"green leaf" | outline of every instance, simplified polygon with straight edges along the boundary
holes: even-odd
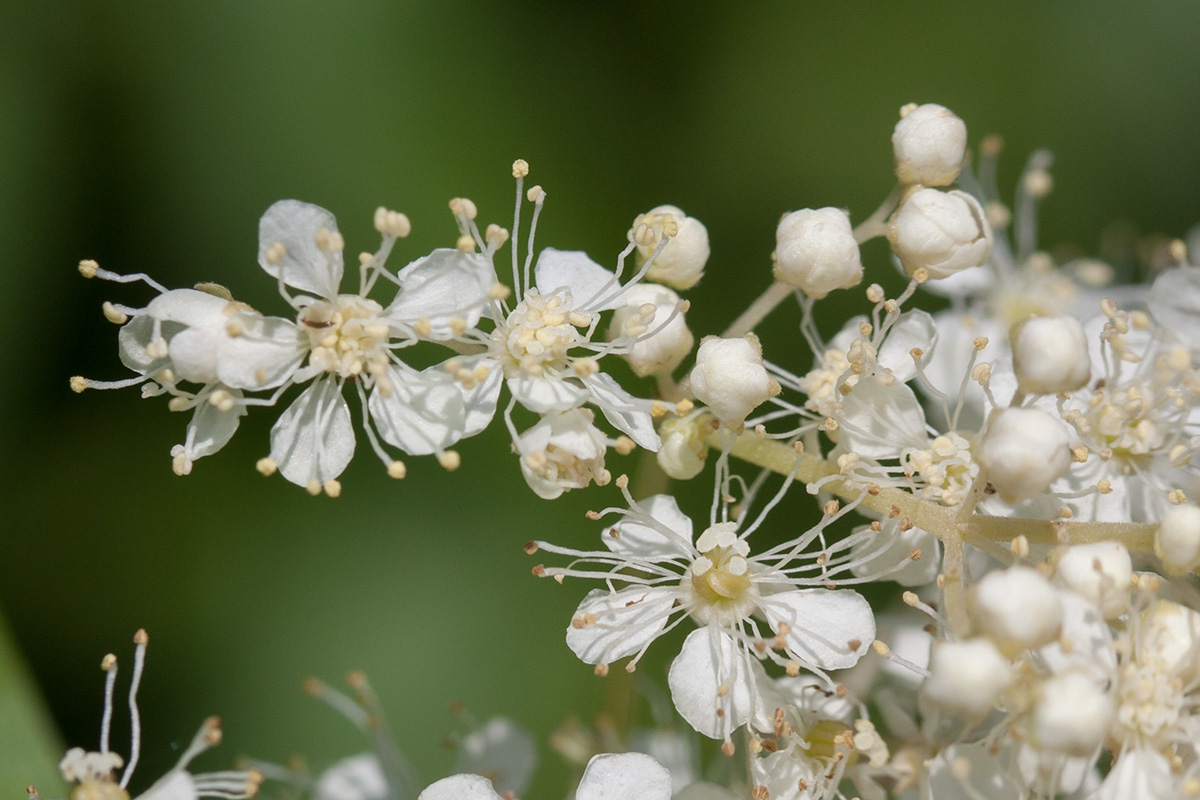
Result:
[[[17,649],[4,619],[0,616],[0,800],[16,800],[24,796],[25,786],[34,785],[45,797],[63,796],[63,785],[56,765],[65,751],[40,693]]]

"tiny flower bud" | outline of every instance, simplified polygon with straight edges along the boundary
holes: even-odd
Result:
[[[637,334],[637,340],[624,356],[638,376],[663,375],[671,373],[691,351],[695,339],[687,326],[682,311],[670,317],[682,301],[677,294],[665,286],[642,283],[627,289],[624,295],[624,305],[615,309],[608,331],[609,340],[621,337],[631,323],[639,323],[647,330]],[[648,318],[642,315],[642,307],[649,303],[653,308]]]
[[[698,351],[696,364],[690,374],[692,389],[698,399],[710,408],[720,421],[731,427],[739,426],[755,408],[780,391],[779,385],[765,370],[760,343],[753,333],[741,338],[706,337],[702,342]]]
[[[1071,461],[1068,435],[1064,425],[1045,411],[1032,408],[1006,408],[994,413],[981,442],[980,461],[990,482],[1005,503],[1016,504],[1033,497],[1047,490],[1050,484],[1068,471]]]
[[[634,222],[633,229],[638,232],[640,226],[646,226],[648,233],[640,235],[637,241],[639,265],[645,262],[656,249],[664,235],[673,237],[654,261],[647,274],[647,279],[681,290],[691,288],[699,281],[710,254],[708,234],[704,225],[675,206],[663,205],[639,216]]]
[[[1125,546],[1117,542],[1099,542],[1073,546],[1060,558],[1056,566],[1055,581],[1085,598],[1101,611],[1106,619],[1115,619],[1129,609],[1129,589],[1132,577],[1131,557]]]
[[[1030,394],[1052,394],[1075,391],[1087,384],[1091,373],[1091,362],[1088,352],[1086,335],[1080,322],[1073,316],[1037,317],[1020,322],[1012,328],[1010,335],[1014,368],[1020,390]]]
[[[930,676],[921,687],[921,701],[923,706],[970,718],[981,717],[991,710],[997,698],[1008,686],[1011,680],[1010,663],[988,639],[977,638],[959,642],[943,641],[934,646],[930,656]]]
[[[1010,658],[1023,650],[1043,646],[1058,637],[1062,624],[1063,608],[1059,591],[1036,570],[1022,566],[1013,566],[1008,569],[991,572],[976,584],[972,598],[972,615],[979,629],[985,634]]]
[[[896,125],[892,137],[897,178],[903,185],[920,184],[926,186],[942,186],[951,184],[957,179],[964,158],[967,135],[966,127],[962,120],[947,108],[936,104],[924,104],[913,109],[903,116]]]
[[[890,222],[887,235],[893,251],[910,277],[921,269],[926,269],[929,279],[940,279],[968,268],[985,264],[990,256],[993,233],[980,205],[971,195],[957,190],[946,192],[924,187],[908,195]]]
[[[829,207],[818,209],[804,209],[790,213],[781,220],[776,231],[777,242],[774,274],[777,279],[802,290],[811,297],[820,298],[837,289],[851,288],[861,282],[863,273],[859,249],[847,214],[839,209]]]
[[[699,419],[686,420],[675,418],[668,418],[662,424],[660,430],[662,444],[656,455],[658,464],[669,477],[678,480],[687,480],[693,478],[702,471],[707,453],[707,446],[704,440]]]
[[[1108,734],[1116,709],[1113,699],[1091,678],[1079,671],[1071,671],[1046,679],[1040,687],[1038,698],[1029,723],[1028,737],[1031,743],[1040,749],[1049,749],[1077,757],[1086,757],[1094,754]]]
[[[1194,505],[1180,505],[1171,508],[1165,513],[1155,534],[1154,545],[1155,554],[1161,559],[1168,574],[1177,575],[1193,571],[1200,565],[1200,508]]]

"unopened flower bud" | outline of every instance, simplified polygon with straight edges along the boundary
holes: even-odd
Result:
[[[1068,435],[1065,425],[1045,411],[1033,408],[1005,408],[993,414],[981,443],[980,461],[989,481],[1004,502],[1015,505],[1047,490],[1050,484],[1068,471],[1071,461]]]
[[[626,335],[638,338],[630,352],[623,355],[638,376],[670,374],[691,351],[695,339],[687,326],[682,312],[674,312],[682,300],[672,289],[659,285],[641,283],[626,290],[624,297],[625,304],[615,310],[608,332],[610,340]],[[647,304],[655,306],[653,316],[647,320],[643,313],[643,307]]]
[[[733,338],[705,337],[698,350],[696,363],[690,374],[691,387],[697,398],[711,409],[720,421],[731,427],[739,426],[755,408],[780,391],[779,385],[765,370],[760,342],[752,333],[743,337]]]
[[[936,104],[924,104],[908,112],[896,124],[892,137],[897,178],[904,185],[944,186],[953,183],[957,177],[964,159],[967,135],[966,127],[962,120],[947,108]]]
[[[658,464],[669,477],[678,480],[686,480],[694,477],[702,471],[707,453],[707,446],[703,437],[700,418],[684,419],[671,417],[665,420],[660,427],[660,433],[662,444],[656,455]]]
[[[636,231],[639,225],[646,225],[653,235],[648,244],[637,243],[639,265],[645,262],[657,248],[664,233],[670,236],[673,227],[674,233],[670,241],[654,261],[647,273],[647,279],[681,290],[691,288],[699,281],[710,254],[710,247],[706,228],[698,219],[688,217],[680,208],[663,204],[636,218],[633,227]]]
[[[1016,324],[1010,332],[1014,368],[1020,390],[1030,394],[1052,394],[1075,391],[1087,384],[1091,373],[1091,361],[1088,353],[1087,338],[1079,319],[1068,316],[1030,318]]]
[[[899,258],[907,274],[911,277],[920,269],[925,269],[930,279],[944,278],[968,268],[985,264],[990,256],[993,234],[982,208],[976,199],[967,193],[957,190],[946,192],[937,189],[925,188],[913,192],[904,200],[889,224],[887,235],[893,251]]]
[[[1128,610],[1132,570],[1131,557],[1126,547],[1118,542],[1099,542],[1073,546],[1058,560],[1054,581],[1082,596],[1100,610],[1106,619],[1114,619]]]
[[[1161,671],[1181,678],[1185,685],[1193,684],[1200,679],[1200,661],[1195,656],[1200,650],[1200,612],[1168,600],[1159,600],[1142,614],[1139,636],[1137,642],[1137,659],[1139,663],[1153,664]]]
[[[1078,671],[1070,671],[1045,680],[1042,684],[1029,722],[1028,737],[1032,746],[1077,757],[1085,757],[1094,754],[1107,736],[1116,711],[1115,702],[1093,679]]]
[[[820,298],[837,289],[850,288],[861,282],[863,273],[858,244],[855,239],[848,215],[840,209],[828,207],[819,209],[807,209],[791,212],[780,221],[776,232],[777,242],[774,274],[777,279],[802,290],[811,297]]]
[[[1154,547],[1156,555],[1161,559],[1168,574],[1177,575],[1193,571],[1200,565],[1200,509],[1194,504],[1174,506],[1165,513],[1155,534]]]
[[[976,584],[972,597],[972,615],[979,630],[986,635],[1008,656],[1012,657],[1024,650],[1040,647],[1056,639],[1061,631],[1063,612],[1062,600],[1058,590],[1036,570],[1022,566],[1014,566],[1007,569],[990,572]]]
[[[958,642],[943,641],[935,645],[930,656],[930,675],[920,689],[922,705],[951,714],[970,718],[981,717],[991,710],[1000,694],[1007,688],[1011,680],[1010,663],[988,639],[976,638]]]

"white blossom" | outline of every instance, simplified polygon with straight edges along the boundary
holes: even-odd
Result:
[[[902,117],[895,127],[892,137],[897,178],[904,184],[921,184],[927,186],[942,186],[952,184],[957,177],[964,158],[967,134],[964,122],[948,109],[940,105],[931,103],[918,106],[907,106],[901,110]]]
[[[991,253],[993,234],[982,208],[973,196],[958,190],[946,192],[931,188],[918,188],[907,196],[889,223],[887,235],[892,248],[907,274],[912,278],[921,269],[932,279],[944,278],[969,268],[985,265]]]
[[[835,208],[805,209],[788,213],[777,226],[774,274],[776,278],[803,291],[812,298],[822,298],[833,290],[850,288],[861,282],[863,273],[858,244],[855,238],[846,212]]]

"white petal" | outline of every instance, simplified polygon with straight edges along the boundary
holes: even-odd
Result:
[[[902,314],[889,330],[877,356],[877,360],[880,365],[891,370],[899,382],[907,382],[916,376],[916,367],[910,352],[915,348],[920,348],[924,353],[921,359],[922,368],[929,361],[937,340],[937,330],[932,317],[926,312],[919,310],[912,310]]]
[[[343,256],[340,249],[330,253],[317,245],[318,234],[322,229],[330,234],[337,233],[337,223],[333,214],[319,206],[295,200],[284,200],[274,203],[264,214],[259,223],[259,263],[268,274],[277,278],[282,274],[284,283],[301,290],[313,292],[327,300],[336,299],[343,272]],[[267,254],[276,243],[283,246],[284,251],[277,263],[271,264]]]
[[[128,323],[121,327],[118,334],[120,359],[124,365],[133,371],[142,374],[158,370],[168,365],[169,359],[165,356],[157,359],[151,358],[146,351],[154,337],[153,333],[154,321],[151,317],[143,315],[133,316]]]
[[[654,428],[651,416],[648,411],[640,408],[634,397],[619,386],[614,379],[603,373],[597,373],[583,380],[591,394],[592,402],[596,405],[611,424],[629,436],[640,447],[655,452],[660,448],[661,441]]]
[[[593,614],[598,618],[595,623],[578,628],[573,624],[566,629],[566,640],[569,648],[584,662],[590,664],[609,664],[621,658],[635,654],[662,632],[674,603],[675,593],[672,589],[660,588],[631,587],[615,593],[600,589],[590,591],[578,608],[572,620],[581,620],[584,615]]]
[[[183,469],[179,474],[188,474],[191,470],[191,465],[194,460],[216,453],[229,441],[239,426],[240,418],[247,413],[246,407],[238,402],[229,410],[223,411],[205,400],[198,404],[188,425],[184,443],[173,449],[172,454],[178,459],[177,470]],[[233,389],[230,393],[236,401],[241,401],[243,397],[242,392]]]
[[[156,297],[146,308],[144,314],[162,322],[174,322],[189,327],[203,327],[220,318],[230,301],[202,291],[190,289],[180,289],[169,291]]]
[[[467,415],[461,388],[440,364],[419,372],[404,365],[392,364],[385,375],[391,384],[391,394],[386,394],[377,386],[368,400],[368,408],[375,425],[383,439],[411,455],[428,455],[448,448],[464,436]]]
[[[1116,674],[1118,661],[1112,631],[1097,608],[1083,597],[1069,590],[1059,592],[1062,604],[1063,614],[1061,633],[1055,641],[1039,649],[1038,654],[1050,671],[1058,675],[1071,670],[1084,671],[1102,684]]]
[[[693,556],[691,546],[693,531],[691,518],[682,513],[673,495],[656,495],[638,502],[657,522],[677,535],[670,537],[660,531],[628,518],[614,526],[619,536],[613,537],[606,528],[601,539],[612,552],[632,558],[652,558],[689,557]]]
[[[489,368],[486,377],[469,390],[458,385],[463,397],[466,414],[463,438],[473,436],[482,431],[489,425],[494,417],[501,387],[503,383],[503,370],[485,355],[475,359],[463,359],[463,366],[473,372],[480,366]]]
[[[418,796],[418,800],[503,800],[493,787],[491,781],[478,775],[461,774],[445,778],[430,785]]]
[[[539,293],[546,296],[561,290],[569,291],[572,297],[572,308],[590,311],[599,311],[614,308],[620,304],[620,295],[612,272],[595,262],[582,251],[563,251],[552,248],[544,248],[538,257],[534,272],[536,285]],[[613,295],[609,302],[596,306],[587,305],[596,302],[602,293],[607,297]]]
[[[649,756],[641,753],[599,754],[589,761],[576,792],[576,800],[669,800],[671,796],[671,780],[670,773]]]
[[[715,784],[704,782],[696,782],[686,787],[674,796],[674,800],[743,800],[742,796],[727,788]]]
[[[386,800],[390,793],[386,777],[376,756],[372,754],[361,754],[343,759],[322,772],[313,787],[314,800]]]
[[[1155,319],[1166,329],[1174,333],[1181,341],[1194,349],[1200,346],[1200,267],[1190,266],[1181,266],[1164,271],[1154,282],[1149,293],[1148,306]]]
[[[198,793],[193,777],[185,770],[174,769],[163,776],[145,792],[135,800],[196,800]]]
[[[1183,796],[1182,787],[1178,786],[1167,761],[1162,755],[1148,748],[1137,748],[1126,751],[1118,758],[1098,791],[1092,796],[1091,800],[1167,800],[1173,800]]]
[[[986,797],[990,800],[1020,800],[1023,796],[1002,760],[989,752],[986,745],[974,744],[957,744],[949,747],[928,763],[926,779],[930,790],[929,797],[944,798]],[[960,766],[966,766],[965,777],[960,777]],[[1130,795],[1129,800],[1136,796]]]
[[[289,320],[277,317],[261,317],[244,313],[237,318],[246,328],[240,336],[225,336],[219,341],[217,357],[217,375],[224,384],[234,387],[252,390],[272,389],[281,385],[297,370],[308,352],[307,345],[302,341],[296,325]]]
[[[853,558],[867,557],[865,561],[851,568],[852,573],[859,578],[877,575],[882,579],[894,581],[903,586],[922,586],[934,580],[940,570],[940,545],[936,537],[920,528],[912,527],[906,530],[900,530],[900,521],[899,517],[883,520],[882,529],[879,533],[851,547],[850,553]],[[920,550],[922,556],[914,562],[910,557],[914,549]],[[899,570],[889,571],[899,565],[904,565]],[[865,527],[854,532],[866,531]]]
[[[723,739],[761,710],[757,701],[755,668],[761,671],[730,636],[714,626],[705,626],[692,632],[685,641],[680,653],[672,663],[668,676],[668,683],[677,712],[698,732],[713,739]],[[720,691],[723,687],[729,689],[723,695]],[[718,715],[718,709],[723,709],[724,715]]]
[[[537,763],[537,749],[533,736],[528,730],[511,720],[503,717],[492,717],[481,727],[464,737],[460,743],[458,760],[455,767],[455,772],[483,774],[490,776],[496,791],[503,793],[511,792],[521,797],[525,792]]]
[[[587,390],[567,380],[557,377],[520,375],[508,381],[509,390],[521,405],[536,413],[543,414],[565,411],[581,404],[588,396]]]
[[[773,629],[785,622],[791,629],[787,637],[788,649],[800,662],[826,669],[840,669],[854,666],[875,639],[875,621],[870,606],[862,596],[853,590],[802,589],[781,592],[765,597],[760,605]]]
[[[889,387],[872,378],[868,377],[859,380],[852,391],[842,399],[843,412],[838,416],[839,428],[839,444],[848,451],[852,451],[865,458],[896,458],[905,447],[923,448],[928,442],[924,413],[912,389],[898,381]]]
[[[334,379],[319,379],[294,400],[276,422],[271,431],[271,458],[278,466],[280,472],[288,481],[306,487],[313,479],[322,484],[339,476],[354,455],[355,442],[349,409]]]
[[[672,795],[677,798],[679,792],[700,778],[699,739],[690,731],[684,731],[673,728],[647,728],[633,731],[630,736],[629,751],[643,753],[651,757],[669,771],[671,778]]]
[[[464,320],[468,328],[475,327],[488,305],[487,301],[491,288],[497,281],[494,270],[489,260],[480,253],[467,253],[452,248],[436,250],[402,268],[398,273],[400,292],[385,312],[385,318],[409,326],[423,319],[430,323],[432,331],[426,338],[438,341],[454,338],[455,334],[450,325],[452,319]]]

